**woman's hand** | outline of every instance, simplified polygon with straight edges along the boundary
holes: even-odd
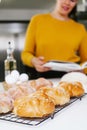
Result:
[[[33,65],[38,72],[45,72],[50,70],[52,69],[48,67],[44,67],[43,65],[45,62],[44,61],[44,57],[42,56],[38,57],[36,57],[32,58],[32,61],[31,61]]]

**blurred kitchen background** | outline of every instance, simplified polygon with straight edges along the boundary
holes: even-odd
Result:
[[[49,12],[53,9],[56,0],[0,0],[0,81],[3,81],[4,79],[4,61],[6,58],[6,51],[7,45],[9,41],[15,44],[15,48],[14,57],[16,58],[17,62],[17,67],[20,73],[25,72],[26,72],[26,67],[22,64],[20,56],[22,50],[24,45],[25,35],[26,29],[31,18],[34,14],[41,13]],[[77,21],[83,23],[86,27],[87,29],[87,0],[77,0],[79,1],[78,4],[76,11],[76,17]]]

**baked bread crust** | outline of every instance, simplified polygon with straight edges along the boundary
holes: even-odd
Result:
[[[74,82],[70,83],[70,82],[63,81],[59,83],[58,87],[65,89],[65,91],[67,91],[70,95],[70,97],[78,97],[84,94],[84,89],[81,83],[79,82]]]
[[[69,93],[60,88],[52,88],[48,87],[44,87],[40,89],[40,93],[41,92],[47,95],[49,99],[51,99],[54,103],[56,105],[63,105],[69,102],[70,101],[70,97]]]
[[[7,94],[9,93],[3,92],[5,93],[0,93],[0,114],[3,113],[7,113],[11,111],[12,111],[13,107],[13,102],[12,98]]]
[[[15,114],[21,117],[26,117],[37,118],[41,118],[50,114],[54,112],[55,108],[55,106],[53,102],[47,97],[47,95],[39,93],[36,97],[35,93],[33,96],[33,94],[30,96],[26,96],[19,99],[15,100],[14,105],[14,111],[13,109],[14,114]]]

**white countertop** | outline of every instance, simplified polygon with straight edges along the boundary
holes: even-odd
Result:
[[[56,114],[53,119],[49,118],[49,119],[42,123],[37,126],[31,126],[23,124],[21,124],[13,122],[2,120],[0,120],[0,128],[6,130],[20,130],[18,129],[23,130],[87,130],[87,95],[84,97],[83,97],[81,101],[79,100],[78,100],[71,105],[66,108],[59,113]],[[55,83],[57,83],[56,80],[55,81],[54,79]]]

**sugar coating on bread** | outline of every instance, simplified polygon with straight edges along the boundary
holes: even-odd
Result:
[[[55,105],[63,105],[69,102],[70,100],[70,96],[67,92],[62,89],[55,87],[57,88],[44,87],[40,89],[40,93],[41,92],[45,94],[53,101]]]
[[[43,94],[41,94],[37,96],[33,95],[31,96],[27,96],[17,99],[16,101],[15,99],[14,106],[14,111],[13,109],[14,114],[15,114],[22,117],[43,117],[48,115],[54,112],[55,108],[55,106],[53,102],[47,98],[48,97]]]

